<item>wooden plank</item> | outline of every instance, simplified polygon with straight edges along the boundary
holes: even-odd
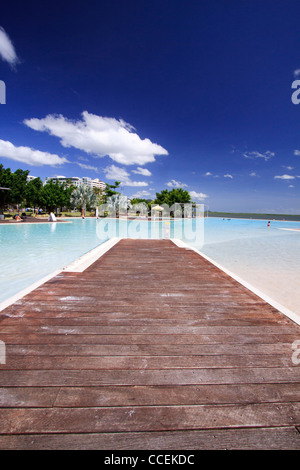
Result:
[[[0,407],[43,407],[52,407],[57,397],[60,388],[50,387],[24,387],[26,388],[18,387],[0,387]]]
[[[214,356],[223,355],[276,355],[274,356],[283,355],[290,358],[290,365],[292,364],[291,349],[291,343],[282,343],[278,342],[275,344],[266,344],[262,343],[246,344],[241,345],[232,343],[228,344],[210,344],[188,345],[179,345],[126,344],[122,345],[108,344],[103,345],[95,344],[57,344],[53,345],[43,344],[36,344],[30,345],[22,344],[6,345],[8,362],[11,356],[23,355],[36,356],[77,356],[144,356],[158,356],[162,357],[172,355],[187,356],[210,355]]]
[[[36,318],[37,314],[46,321],[50,318],[66,318],[70,319],[84,317],[94,318],[96,316],[106,321],[110,319],[123,320],[123,319],[136,320],[140,321],[146,318],[152,318],[154,322],[157,320],[177,319],[181,324],[183,321],[214,320],[238,319],[251,321],[263,318],[277,321],[278,317],[274,316],[273,312],[265,312],[261,307],[256,311],[245,305],[238,307],[228,307],[215,305],[214,309],[211,303],[209,306],[199,306],[195,309],[176,306],[176,308],[168,306],[159,308],[123,306],[120,308],[113,308],[111,304],[102,308],[100,301],[92,306],[84,305],[52,305],[37,303],[25,308],[21,307],[9,313],[10,318]],[[281,320],[283,324],[289,324],[286,316],[284,322]]]
[[[125,386],[79,387],[62,387],[58,392],[55,403],[55,407],[91,407],[114,406],[118,403],[122,403],[125,406],[183,405],[204,404],[225,404],[293,402],[299,402],[300,392],[300,383],[286,384],[288,383],[256,384],[230,384],[216,386],[211,384],[207,385],[155,386]]]
[[[205,318],[186,319],[162,318],[145,316],[138,318],[129,318],[123,314],[123,317],[115,318],[110,314],[100,314],[94,313],[89,316],[85,316],[77,313],[77,316],[73,315],[66,315],[62,318],[56,316],[55,311],[51,316],[44,317],[43,314],[38,317],[36,315],[26,315],[26,317],[9,317],[3,318],[1,325],[1,332],[4,325],[15,326],[44,326],[46,318],[48,326],[70,327],[79,326],[124,326],[131,327],[140,326],[140,327],[153,325],[155,327],[162,326],[166,327],[171,326],[176,326],[177,328],[193,326],[217,326],[226,327],[237,326],[241,327],[246,326],[276,326],[279,331],[281,324],[290,325],[288,322],[284,323],[272,318],[257,318],[247,319],[243,318],[239,315],[228,317],[223,314]]]
[[[51,325],[29,326],[23,325],[1,326],[1,335],[16,335],[20,334],[25,335],[32,335],[36,334],[45,335],[115,335],[156,335],[160,336],[165,335],[178,335],[183,336],[187,335],[191,336],[211,335],[215,336],[220,335],[245,335],[249,336],[256,335],[262,336],[275,335],[295,335],[295,329],[292,325],[260,326],[192,326],[183,324],[174,326],[170,325],[149,325],[143,326],[135,325],[127,326],[117,325],[119,326],[103,325],[99,326],[95,325],[91,326],[70,325],[62,326]]]
[[[0,450],[110,450],[176,450],[244,450],[300,450],[300,435],[294,427],[279,427],[269,428],[250,428],[202,430],[189,431],[149,432],[74,434],[41,434],[0,436]]]
[[[113,344],[117,345],[134,344],[146,345],[150,344],[163,345],[174,345],[219,344],[230,343],[243,345],[244,344],[275,344],[279,342],[292,344],[294,341],[299,339],[299,335],[296,332],[293,336],[284,334],[280,335],[239,334],[217,335],[210,334],[204,335],[166,335],[148,334],[108,335],[94,334],[86,335],[66,333],[60,334],[30,334],[26,335],[18,334],[1,334],[1,338],[7,345],[12,344],[62,344]]]
[[[95,356],[90,355],[86,357],[68,356],[68,357],[58,355],[49,357],[43,356],[9,356],[5,365],[1,368],[4,370],[68,370],[142,370],[157,369],[161,370],[170,369],[199,369],[232,368],[261,368],[288,367],[292,365],[291,358],[273,354],[265,355],[257,355],[252,356],[248,355],[233,355],[227,356],[223,355],[197,356],[143,356]]]
[[[187,406],[123,407],[79,408],[4,408],[0,409],[0,419],[1,423],[0,434],[62,433],[126,432],[145,431],[159,431],[191,429],[208,429],[242,427],[300,426],[300,403],[277,403],[276,406],[268,404],[221,405],[199,405]]]
[[[300,382],[300,367],[285,367],[283,368],[273,368],[203,369],[130,370],[84,370],[80,371],[72,370],[18,370],[14,371],[8,370],[2,370],[0,376],[0,386],[41,386],[46,387],[57,386],[79,386],[83,384],[87,386],[112,385],[182,385],[205,384],[270,383],[291,383]]]
[[[134,386],[66,387],[0,387],[0,407],[4,408],[47,407],[106,407],[110,406],[114,407],[116,403],[125,406],[137,406],[214,404],[242,404],[259,402],[264,403],[299,402],[300,384],[284,384],[255,384],[221,385],[217,387],[213,385],[149,386]]]

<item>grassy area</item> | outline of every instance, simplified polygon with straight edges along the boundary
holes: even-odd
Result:
[[[70,211],[68,212],[60,212],[56,215],[59,217],[81,217],[81,212],[79,211]],[[37,216],[34,212],[30,211],[26,211],[25,213],[28,217],[32,216],[38,218],[48,218],[49,214],[45,212],[39,213]],[[23,213],[23,212],[24,211],[14,211],[10,212],[4,212],[5,219],[11,219],[17,214]],[[86,217],[96,216],[95,215],[95,211],[86,211]]]
[[[81,213],[80,211],[76,211],[74,212],[62,212],[57,215],[60,217],[81,217]],[[95,211],[86,211],[86,217],[94,217],[95,215]]]
[[[216,212],[208,211],[208,217],[233,218],[258,219],[269,220],[277,220],[296,221],[300,221],[300,215],[278,214],[268,214],[246,213],[240,213],[220,212]]]

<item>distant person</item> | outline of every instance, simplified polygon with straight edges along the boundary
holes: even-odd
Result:
[[[17,214],[14,216],[14,220],[19,221],[17,222],[21,221],[22,221],[22,220],[19,214]]]
[[[268,227],[270,227],[270,221],[268,221],[267,226]]]

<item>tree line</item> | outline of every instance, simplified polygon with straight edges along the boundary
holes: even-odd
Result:
[[[44,185],[41,179],[38,177],[28,181],[27,178],[29,174],[29,170],[23,170],[19,169],[14,172],[11,172],[10,168],[4,168],[2,164],[0,164],[0,188],[8,188],[0,190],[0,210],[2,210],[9,205],[20,205],[28,207],[37,208],[39,207],[44,208],[49,212],[53,211],[57,207],[70,207],[70,200],[74,187],[63,184],[55,183],[51,180]]]
[[[38,208],[42,208],[49,212],[54,212],[57,207],[69,209],[77,207],[84,211],[85,209],[93,208],[103,203],[107,203],[110,197],[120,194],[118,191],[121,184],[118,180],[113,184],[106,184],[105,192],[101,192],[98,188],[77,187],[64,183],[62,184],[57,181],[50,180],[44,185],[41,178],[37,177],[28,181],[29,170],[23,170],[19,169],[14,172],[0,164],[0,197],[0,214],[9,205],[20,205],[24,207]],[[163,189],[160,193],[156,193],[156,197],[154,200],[137,198],[130,200],[132,205],[144,202],[148,205],[149,211],[152,204],[166,204],[171,207],[174,203],[191,203],[191,198],[189,192],[180,188],[174,188],[171,190]]]

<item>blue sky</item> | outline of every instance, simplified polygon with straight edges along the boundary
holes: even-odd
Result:
[[[32,176],[87,176],[111,183],[116,179],[121,180],[124,194],[151,198],[160,190],[180,186],[190,191],[195,201],[204,203],[212,210],[287,213],[300,213],[300,106],[292,104],[292,82],[300,78],[300,42],[299,27],[300,3],[288,0],[228,0],[224,1],[140,0],[62,1],[58,8],[51,2],[27,1],[23,6],[13,0],[1,6],[0,33],[0,79],[6,83],[6,104],[0,106],[0,161],[5,167],[29,169]]]

